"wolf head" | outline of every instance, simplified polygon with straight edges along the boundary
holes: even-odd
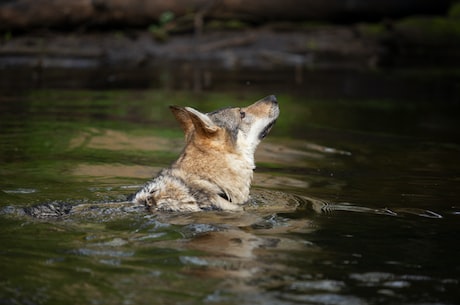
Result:
[[[255,150],[260,141],[267,136],[279,115],[279,108],[277,100],[273,94],[260,100],[249,106],[241,108],[237,107],[220,109],[209,113],[202,113],[195,109],[188,107],[170,106],[171,110],[180,124],[184,131],[187,143],[193,142],[198,143],[204,143],[204,147],[208,147],[213,149],[229,151],[230,150],[243,154],[252,159]]]

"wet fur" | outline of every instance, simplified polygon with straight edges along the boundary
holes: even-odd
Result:
[[[248,201],[250,185],[253,177],[254,164],[254,153],[257,146],[268,133],[279,115],[279,108],[275,96],[268,96],[247,107],[226,108],[205,114],[188,107],[171,106],[171,110],[184,131],[186,142],[185,148],[179,158],[168,168],[162,170],[155,178],[140,189],[132,198],[132,202],[144,204],[152,210],[173,211],[230,210],[241,210],[241,205]]]

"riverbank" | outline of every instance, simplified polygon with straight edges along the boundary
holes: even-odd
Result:
[[[367,81],[369,73],[375,74],[381,71],[416,71],[422,69],[438,75],[440,70],[448,79],[458,79],[460,62],[460,14],[454,6],[446,17],[408,17],[400,20],[375,23],[336,24],[288,22],[271,22],[256,26],[237,21],[215,21],[207,23],[198,31],[159,27],[82,31],[56,31],[42,29],[19,34],[5,33],[0,45],[0,88],[33,88],[50,87],[59,88],[98,87],[156,87],[175,89],[199,90],[212,88],[218,83],[241,83],[256,84],[255,80],[270,82],[285,82],[294,87],[312,83],[311,74],[324,75],[332,71],[339,76],[344,74],[360,81]],[[381,77],[377,77],[375,83],[381,82]]]
[[[45,30],[30,32],[19,35],[5,34],[0,47],[0,67],[71,68],[90,68],[108,66],[134,67],[155,66],[166,63],[176,63],[191,62],[227,70],[252,69],[268,70],[278,67],[293,67],[314,69],[351,67],[356,68],[400,67],[421,65],[425,66],[452,66],[452,63],[460,62],[460,19],[435,17],[413,17],[394,22],[372,23],[361,23],[348,25],[281,23],[272,23],[257,27],[252,27],[239,23],[213,23],[199,33],[169,33],[165,30],[151,29],[143,30],[135,29],[104,31],[76,32],[60,32]]]

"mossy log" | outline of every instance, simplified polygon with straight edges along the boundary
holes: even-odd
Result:
[[[171,12],[177,17],[192,15],[202,18],[227,19],[237,19],[256,23],[271,20],[319,20],[328,21],[379,20],[383,18],[399,17],[414,14],[444,14],[453,0],[404,0],[362,0],[348,1],[326,0],[321,1],[313,0],[259,0],[249,1],[227,0],[173,0],[169,1],[155,0],[70,0],[63,1],[49,0],[8,0],[0,2],[0,30],[7,30],[39,28],[61,28],[119,26],[147,26],[158,21],[161,15],[166,12]]]

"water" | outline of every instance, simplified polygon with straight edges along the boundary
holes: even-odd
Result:
[[[276,90],[253,90],[195,93],[184,91],[145,90],[35,90],[7,94],[0,98],[0,209],[0,304],[321,304],[458,304],[460,275],[459,216],[460,149],[458,123],[459,105],[455,100],[417,99],[316,97],[297,93],[291,95],[277,87],[281,111],[280,120],[257,152],[253,199],[243,213],[210,212],[191,214],[148,214],[143,209],[128,209],[121,201],[157,171],[174,160],[180,152],[183,141],[181,132],[166,106],[170,104],[193,106],[206,111],[229,105],[246,105]],[[77,212],[58,219],[37,219],[21,214],[23,207],[56,202],[77,206]]]

